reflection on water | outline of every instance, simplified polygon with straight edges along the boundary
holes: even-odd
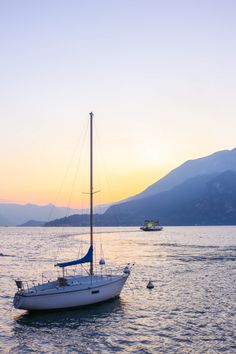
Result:
[[[76,329],[89,323],[95,323],[98,318],[102,322],[109,317],[109,321],[115,320],[117,316],[121,317],[124,310],[123,309],[121,298],[117,298],[112,300],[92,305],[74,309],[70,309],[47,311],[42,311],[26,312],[17,316],[14,318],[17,324],[21,326],[29,326],[37,328],[42,327],[46,327],[50,326],[57,327]]]
[[[41,279],[41,273],[48,273],[52,270],[57,275],[53,266],[55,262],[76,257],[80,246],[87,248],[88,238],[87,229],[28,228],[0,228],[1,247],[0,252],[10,257],[0,257],[0,271],[1,281],[0,304],[1,309],[0,326],[0,353],[109,353],[113,352],[136,353],[216,353],[223,352],[231,354],[236,351],[235,324],[236,240],[236,227],[169,227],[158,233],[147,233],[131,228],[123,228],[117,231],[112,228],[99,229],[97,249],[101,249],[98,241],[102,240],[104,253],[108,267],[112,264],[124,266],[128,262],[135,263],[132,275],[121,294],[121,298],[104,303],[77,309],[48,312],[36,312],[32,313],[10,310],[15,289],[14,278]],[[149,278],[153,280],[155,287],[150,292],[146,287]]]
[[[113,299],[115,300],[103,303],[85,307],[78,309],[73,309],[57,311],[43,312],[35,312],[25,313],[16,317],[13,331],[18,343],[14,349],[17,353],[18,351],[26,352],[33,349],[33,351],[51,352],[56,349],[64,353],[77,351],[85,353],[96,352],[96,348],[102,348],[101,344],[108,335],[109,331],[107,327],[111,328],[117,325],[122,319],[124,309],[120,299]],[[33,336],[33,343],[29,338]]]

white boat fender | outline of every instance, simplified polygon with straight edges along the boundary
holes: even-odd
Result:
[[[154,285],[152,281],[150,279],[147,285],[148,290],[149,289],[153,289],[154,287]]]

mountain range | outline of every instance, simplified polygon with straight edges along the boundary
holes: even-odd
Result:
[[[141,225],[145,219],[154,219],[159,218],[164,225],[209,225],[236,224],[236,149],[230,150],[220,151],[208,156],[193,160],[187,161],[175,169],[139,194],[122,201],[113,205],[102,215],[94,214],[94,221],[95,225],[104,225],[108,226],[115,225]],[[88,215],[73,215],[66,218],[58,219],[46,224],[48,226],[54,226],[65,225],[70,226],[87,225],[89,220]]]
[[[133,224],[140,223],[146,219],[155,219],[158,217],[164,225],[206,225],[229,224],[236,224],[236,172],[230,170],[216,175],[204,175],[195,177],[190,179],[168,191],[159,193],[158,194],[127,202],[111,207],[107,212],[108,214],[119,215],[121,222],[129,219]]]
[[[178,185],[189,179],[197,176],[213,174],[218,174],[225,171],[230,170],[236,171],[236,148],[232,150],[225,150],[214,153],[208,156],[192,160],[188,160],[173,170],[165,176],[153,184],[148,187],[142,192],[123,201],[126,201],[143,198],[144,197],[154,195],[161,192],[169,190]]]
[[[37,224],[43,224],[48,221],[68,215],[78,213],[78,209],[70,209],[63,207],[57,207],[51,204],[46,205],[42,206],[31,204],[25,204],[25,205],[9,203],[0,203],[0,226],[14,226],[24,224],[31,220],[38,220],[30,224],[34,226]]]

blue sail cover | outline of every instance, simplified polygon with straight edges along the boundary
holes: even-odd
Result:
[[[92,262],[93,254],[93,249],[91,245],[86,255],[80,259],[67,262],[61,263],[57,263],[56,265],[62,268],[64,267],[71,266],[79,264]]]

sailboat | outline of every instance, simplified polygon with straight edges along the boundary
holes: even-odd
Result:
[[[14,297],[13,304],[16,309],[29,310],[48,310],[69,308],[83,306],[102,302],[119,296],[125,283],[129,276],[131,271],[131,265],[126,265],[120,274],[94,274],[94,267],[93,222],[93,134],[93,113],[89,113],[90,119],[90,204],[90,245],[88,250],[84,257],[70,261],[55,264],[62,270],[62,275],[56,279],[29,287],[23,280],[16,280],[17,291]],[[65,275],[65,268],[83,263],[91,263],[88,275],[80,274],[69,276]],[[100,259],[100,265],[104,264],[104,259]]]

